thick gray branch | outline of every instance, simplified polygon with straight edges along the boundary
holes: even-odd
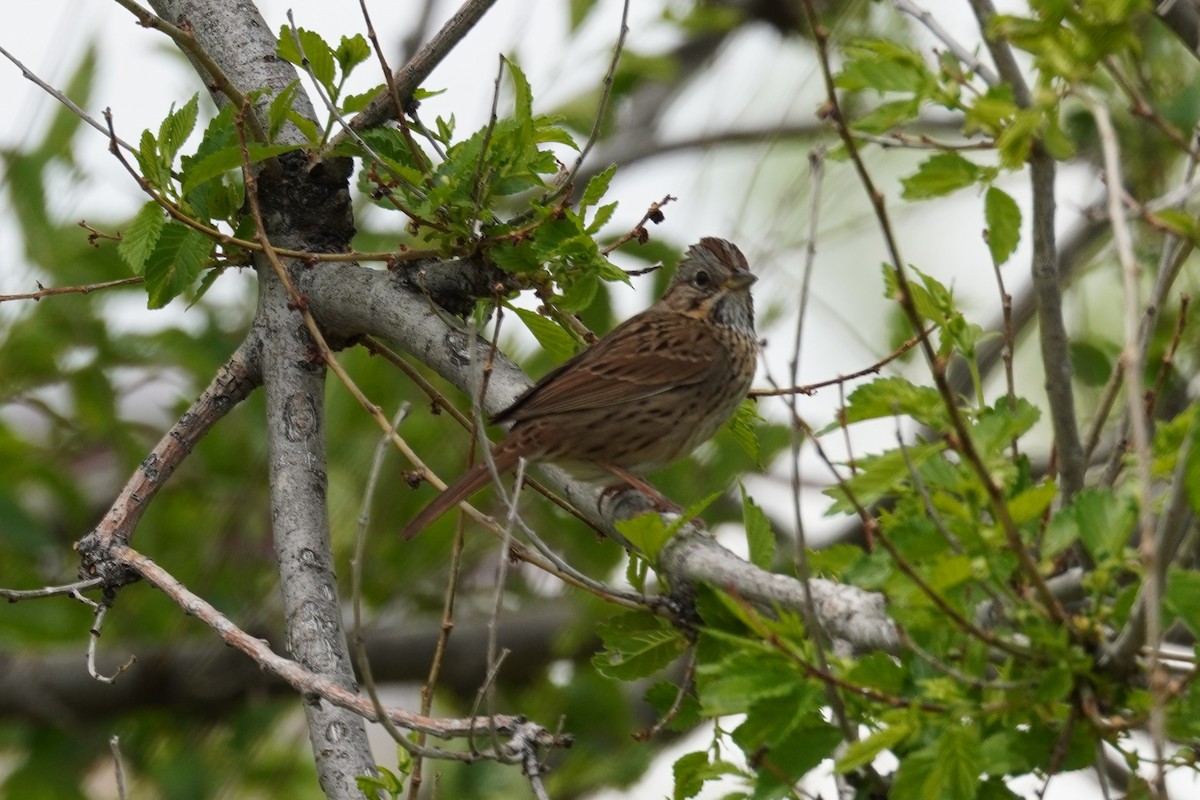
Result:
[[[286,617],[289,651],[306,669],[326,675],[346,689],[355,689],[348,646],[342,625],[328,527],[324,425],[324,370],[316,359],[310,339],[281,282],[264,258],[257,258],[260,294],[256,324],[263,333],[261,364],[266,394],[273,535]],[[275,245],[300,250],[345,250],[353,231],[347,187],[349,165],[334,161],[310,169],[303,156],[280,160],[282,169],[268,179],[260,175],[260,200],[267,232]],[[154,0],[155,11],[179,27],[187,29],[243,93],[268,86],[277,90],[297,78],[291,66],[275,57],[275,38],[252,2],[230,4],[216,0]],[[330,798],[361,798],[354,778],[375,771],[362,717],[312,696],[303,704],[321,787]],[[303,98],[295,110],[312,117],[312,109]],[[282,137],[296,142],[299,131],[285,130]]]
[[[342,336],[369,334],[389,338],[466,393],[475,391],[477,368],[488,356],[489,343],[449,324],[445,312],[437,312],[427,298],[408,289],[399,276],[346,264],[328,264],[300,275],[312,312],[331,333]],[[659,566],[674,584],[703,583],[731,591],[751,601],[803,613],[803,588],[795,578],[766,572],[737,557],[703,533],[689,532],[681,534],[662,556]],[[898,642],[894,626],[884,612],[881,596],[852,587],[823,581],[813,581],[820,621],[833,636],[860,650],[894,650]],[[602,528],[615,535],[614,521],[629,514],[630,506],[619,502],[599,503],[600,495],[594,486],[572,480],[559,469],[545,469],[549,483]],[[502,354],[497,353],[484,402],[485,410],[495,413],[508,404],[531,383],[522,370]]]

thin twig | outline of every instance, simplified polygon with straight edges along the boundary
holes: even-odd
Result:
[[[1000,81],[999,76],[988,66],[980,61],[965,47],[950,35],[931,12],[909,0],[893,0],[893,4],[898,11],[910,15],[926,28],[940,41],[944,44],[960,63],[964,64],[990,86],[996,86]]]
[[[435,36],[407,63],[395,72],[394,91],[404,106],[410,102],[413,93],[433,70],[497,1],[495,0],[467,0]],[[352,121],[351,127],[357,131],[375,127],[387,119],[393,105],[392,92],[389,88],[374,97]],[[330,140],[325,152],[335,149],[348,135],[344,132]]]
[[[103,675],[97,670],[96,661],[97,646],[103,629],[103,622],[111,605],[111,600],[107,599],[96,604],[94,610],[93,622],[89,630],[89,641],[87,649],[87,669],[90,676],[101,683],[113,684],[122,673],[134,665],[137,660],[136,655],[132,655],[110,675]]]
[[[803,432],[795,426],[790,426],[790,462],[792,485],[791,495],[793,518],[796,528],[793,559],[803,591],[804,608],[819,667],[824,672],[830,672],[826,651],[826,633],[820,626],[811,587],[811,577],[801,503],[801,484],[800,461]],[[788,363],[789,382],[795,386],[798,380],[810,285],[816,262],[816,244],[819,232],[822,184],[824,172],[824,148],[818,147],[811,151],[808,158],[809,178],[808,238],[802,275],[797,319],[792,348],[792,355]],[[857,728],[848,717],[844,701],[836,686],[826,683],[824,687],[833,716],[848,742],[858,741]],[[797,394],[790,394],[786,401],[793,417],[798,419]]]
[[[382,470],[384,458],[389,449],[390,435],[401,423],[409,413],[410,405],[404,402],[393,417],[390,428],[377,442],[364,489],[358,520],[353,558],[351,564],[351,595],[353,619],[352,633],[356,660],[362,683],[372,703],[378,720],[396,743],[413,753],[413,745],[388,717],[379,696],[370,661],[367,656],[362,619],[362,576],[366,541],[370,518],[370,510]],[[422,708],[422,714],[428,716],[428,710]],[[423,739],[416,743],[418,747],[424,743]]]
[[[99,578],[91,578],[64,585],[48,586],[33,590],[17,590],[0,588],[0,599],[13,603],[24,600],[39,599],[58,596],[75,596],[80,592],[98,588],[102,585],[103,581]]]
[[[1104,158],[1104,172],[1108,190],[1108,207],[1124,290],[1124,324],[1125,344],[1121,357],[1127,387],[1126,396],[1133,445],[1137,460],[1139,540],[1139,551],[1145,571],[1140,594],[1146,609],[1146,641],[1151,648],[1147,666],[1152,694],[1149,725],[1154,749],[1156,768],[1154,782],[1161,789],[1160,796],[1165,796],[1165,777],[1163,769],[1166,735],[1165,699],[1159,688],[1165,683],[1158,655],[1162,634],[1161,624],[1163,563],[1151,505],[1152,491],[1150,436],[1142,385],[1143,365],[1139,348],[1140,267],[1135,256],[1131,234],[1120,195],[1123,180],[1117,136],[1107,109],[1085,92],[1077,92],[1078,96],[1087,107],[1095,120]]]
[[[611,61],[603,81],[601,94],[596,112],[592,129],[584,146],[580,151],[572,168],[561,182],[557,190],[546,199],[548,203],[557,196],[570,192],[574,181],[588,155],[599,138],[605,120],[614,82],[615,75],[628,31],[628,19],[630,0],[624,0],[618,38],[614,45]]]
[[[116,735],[112,735],[109,740],[110,751],[113,757],[114,775],[117,787],[117,793],[119,800],[126,800],[127,796],[126,779],[122,756],[120,746],[120,738]]]
[[[138,18],[139,24],[144,27],[160,31],[170,37],[184,52],[193,57],[206,74],[206,82],[224,95],[236,109],[248,104],[248,99],[233,83],[220,66],[198,43],[190,30],[178,27],[166,20],[146,10],[132,0],[116,0],[117,3],[128,10]],[[268,143],[268,136],[255,115],[251,115],[247,123],[255,140],[261,143]]]
[[[841,385],[847,382],[872,375],[877,375],[883,367],[902,356],[930,335],[937,327],[931,326],[915,336],[911,337],[890,354],[879,361],[865,368],[849,374],[807,385],[778,388],[753,390],[748,393],[748,397],[752,398],[795,394],[814,395],[819,389],[834,385]]]
[[[57,100],[83,121],[103,134],[108,136],[109,132],[101,122],[90,115],[81,108],[60,91],[51,86],[3,47],[0,47],[0,53],[8,59],[21,71],[22,75]],[[118,137],[115,142],[120,146],[131,153],[137,153],[136,148]]]

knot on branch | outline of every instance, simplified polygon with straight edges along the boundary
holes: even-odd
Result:
[[[282,169],[277,172],[264,171],[258,178],[259,199],[262,205],[263,221],[268,234],[276,244],[317,252],[347,252],[354,233],[353,212],[348,180],[354,168],[350,158],[332,158],[311,164],[303,151],[278,156]]]
[[[500,270],[480,257],[474,256],[467,258],[425,262],[419,265],[405,267],[395,272],[397,282],[406,289],[428,296],[438,305],[457,316],[465,318],[474,311],[477,299],[494,297],[498,292],[507,293],[519,288],[513,283],[512,276]]]
[[[83,579],[100,579],[102,588],[108,592],[137,581],[140,575],[114,555],[115,546],[125,544],[119,538],[107,533],[102,533],[98,530],[94,530],[78,541],[74,546],[80,557],[79,576]]]

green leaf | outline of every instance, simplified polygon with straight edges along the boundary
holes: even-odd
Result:
[[[777,699],[792,694],[800,680],[795,667],[785,661],[782,656],[764,649],[753,648],[735,651],[715,664],[702,664],[697,668],[698,692],[702,708],[707,716],[718,716],[745,712],[760,701]]]
[[[332,95],[336,93],[335,76],[335,63],[332,49],[319,34],[302,28],[296,29],[294,36],[292,29],[285,25],[281,28],[277,41],[277,55],[292,64],[303,67],[305,59],[319,83]]]
[[[531,310],[519,308],[508,305],[507,307],[514,311],[534,336],[545,351],[556,363],[562,363],[574,355],[577,348],[577,343],[574,337],[555,322]]]
[[[1040,484],[1025,490],[1013,498],[1008,503],[1008,509],[1011,517],[1016,524],[1020,525],[1040,517],[1057,495],[1058,487],[1052,480],[1047,480]]]
[[[1042,114],[1036,110],[1021,110],[1016,113],[1012,120],[1001,132],[996,141],[1002,164],[1007,169],[1018,169],[1028,159],[1034,140],[1043,121]]]
[[[861,117],[853,121],[851,127],[857,131],[873,134],[885,134],[918,117],[921,105],[919,99],[914,97],[906,100],[900,100],[883,103]]]
[[[589,207],[599,202],[607,191],[617,168],[614,163],[589,180],[580,201],[580,214]]]
[[[982,759],[978,727],[972,724],[952,724],[944,729],[935,742],[901,759],[889,797],[895,800],[922,800],[935,797],[947,800],[973,800],[980,789]]]
[[[1112,373],[1115,355],[1106,351],[1103,342],[1095,343],[1074,338],[1069,345],[1069,357],[1074,375],[1084,385],[1097,387],[1105,385]]]
[[[658,514],[647,513],[623,520],[618,520],[615,524],[616,530],[639,552],[645,556],[647,560],[653,562],[663,546],[675,532]]]
[[[922,55],[916,51],[886,39],[864,39],[855,40],[843,48],[847,59],[840,74],[836,76],[835,82],[839,87],[852,90],[872,89],[879,93],[898,92],[923,96],[936,85],[936,80],[926,64]]]
[[[599,207],[596,211],[591,222],[588,225],[585,232],[589,235],[596,235],[610,219],[618,206],[618,202],[612,202]]]
[[[1168,208],[1155,212],[1154,217],[1166,228],[1177,235],[1185,238],[1194,243],[1200,243],[1200,222],[1191,214],[1183,210]]]
[[[530,85],[523,72],[515,62],[506,58],[505,62],[509,70],[514,89],[514,108],[513,117],[518,127],[517,150],[522,153],[534,147],[534,129],[532,109],[532,93]]]
[[[758,467],[762,469],[762,451],[758,436],[758,426],[764,419],[758,414],[756,401],[748,397],[740,403],[734,415],[725,426],[739,446],[752,458]]]
[[[1182,622],[1195,634],[1200,634],[1200,573],[1193,570],[1186,570],[1176,566],[1169,569],[1164,601],[1165,608],[1178,620]]]
[[[163,191],[170,182],[170,170],[162,164],[159,156],[157,142],[154,136],[149,130],[145,130],[142,134],[136,154],[136,158],[142,177],[158,190]]]
[[[166,223],[165,213],[155,201],[148,201],[139,211],[123,234],[122,239],[118,246],[118,252],[135,274],[143,274],[147,259],[153,251]]]
[[[768,519],[763,511],[746,492],[744,486],[739,486],[741,495],[743,523],[746,531],[750,562],[765,570],[770,569],[775,557],[776,542]]]
[[[687,800],[697,795],[703,787],[704,783],[724,776],[741,774],[740,770],[731,763],[721,760],[711,762],[708,751],[700,751],[683,755],[673,764],[674,786],[673,800]]]
[[[1109,490],[1085,489],[1075,495],[1069,505],[1060,509],[1052,518],[1043,543],[1043,555],[1050,559],[1079,540],[1097,562],[1119,556],[1129,541],[1137,515],[1136,508],[1130,500],[1118,497]]]
[[[232,169],[240,169],[243,165],[243,154],[240,145],[235,144],[190,162],[185,168],[183,176],[183,191],[185,195],[206,182],[224,174]],[[259,162],[278,155],[304,148],[302,144],[277,144],[265,145],[254,142],[247,142],[246,153],[251,164]]]
[[[914,732],[908,723],[900,722],[878,729],[866,738],[850,744],[835,761],[834,771],[841,774],[850,772],[871,763],[880,753],[893,747],[908,738]]]
[[[644,696],[645,701],[662,717],[675,709],[674,716],[666,725],[666,729],[675,732],[684,732],[698,725],[701,719],[699,703],[693,692],[688,689],[680,699],[680,687],[664,679],[656,683],[647,690]]]
[[[148,299],[148,308],[154,309],[163,307],[190,286],[195,280],[213,248],[213,243],[208,237],[176,221],[171,221],[165,225],[153,251],[146,260],[144,273]]]
[[[906,415],[932,429],[942,429],[947,419],[941,397],[935,387],[919,386],[901,377],[886,377],[877,379],[854,390],[849,397],[842,421],[833,423],[823,429],[822,434],[834,430],[842,423],[849,424],[866,420],[891,417],[895,415]]]
[[[1021,213],[1017,204],[1009,194],[994,186],[990,186],[985,195],[985,218],[987,226],[986,240],[993,260],[997,265],[1004,264],[1014,252],[1020,240]]]
[[[350,73],[354,67],[366,61],[371,56],[371,48],[363,34],[356,34],[352,37],[342,36],[334,55],[344,77]]]
[[[176,110],[172,107],[171,111],[160,125],[158,143],[162,158],[162,162],[166,165],[171,165],[180,148],[193,131],[196,123],[198,111],[198,94],[194,94],[180,109]]]
[[[903,187],[902,198],[909,200],[917,200],[943,196],[976,183],[985,172],[982,168],[955,152],[942,152],[932,156],[919,166],[917,173],[901,180]]]
[[[377,96],[378,96],[387,89],[386,84],[381,84],[359,94],[349,95],[344,95],[340,100],[340,105],[343,111],[350,113],[356,113],[364,108]]]
[[[859,471],[845,482],[860,505],[868,507],[885,497],[894,495],[911,481],[909,461],[918,472],[925,461],[938,455],[945,449],[945,443],[939,442],[910,444],[904,452],[897,449],[875,456],[869,456],[858,460]],[[839,484],[823,491],[836,501],[827,514],[852,513],[855,509]]]
[[[608,677],[620,680],[633,680],[648,676],[666,667],[680,656],[688,648],[688,641],[670,623],[656,616],[643,612],[627,612],[613,617],[598,626],[597,631],[605,648],[593,657],[592,662],[598,671]]]
[[[291,82],[278,93],[272,100],[268,109],[268,139],[273,142],[287,121],[299,88],[299,80],[297,79]]]

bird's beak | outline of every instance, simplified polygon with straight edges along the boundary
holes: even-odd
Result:
[[[757,281],[757,276],[747,271],[738,271],[731,274],[724,283],[723,288],[731,290],[743,290],[747,289]]]

